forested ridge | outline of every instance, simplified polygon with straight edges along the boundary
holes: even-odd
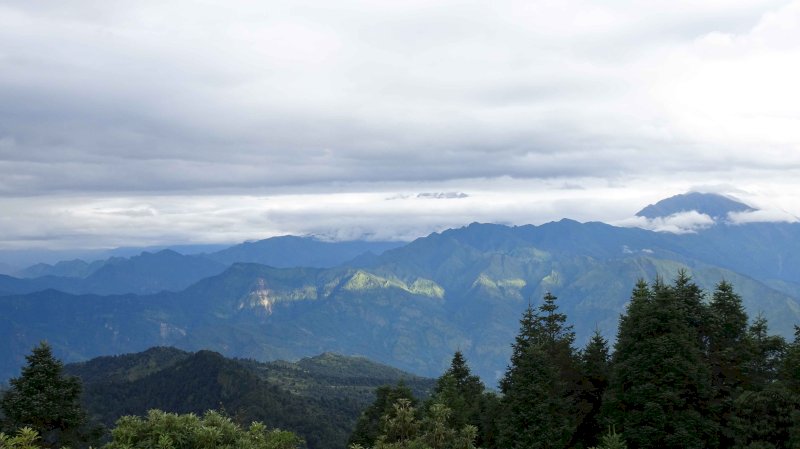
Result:
[[[522,315],[508,366],[496,392],[486,387],[460,351],[454,354],[449,368],[435,381],[427,397],[423,379],[413,378],[399,384],[392,368],[328,354],[294,363],[227,359],[208,350],[191,353],[163,347],[130,356],[106,357],[70,366],[65,371],[84,378],[82,405],[78,400],[81,383],[52,367],[48,370],[62,380],[48,384],[57,397],[71,397],[74,401],[31,411],[30,385],[34,365],[53,356],[41,353],[46,346],[35,349],[21,376],[12,380],[2,399],[3,427],[13,437],[3,436],[3,447],[20,447],[33,430],[46,438],[36,441],[49,446],[64,442],[80,446],[99,441],[96,423],[103,422],[112,430],[108,448],[123,447],[175,423],[202,428],[206,419],[251,447],[263,439],[267,428],[280,427],[302,436],[303,444],[287,433],[273,433],[290,447],[411,448],[429,449],[512,448],[800,448],[800,327],[791,342],[770,333],[764,317],[748,317],[732,284],[723,281],[711,292],[702,291],[684,271],[669,283],[659,278],[650,283],[641,280],[634,286],[613,346],[597,331],[582,349],[575,346],[575,334],[555,295],[546,292],[539,304],[530,304]],[[152,408],[195,415],[173,415],[146,411]],[[143,416],[109,423],[122,413]],[[208,409],[221,409],[223,414],[200,417]],[[245,429],[254,419],[266,425],[249,430]],[[57,419],[30,418],[59,412]]]
[[[575,349],[575,335],[566,315],[559,312],[556,296],[546,293],[539,307],[530,306],[523,314],[510,361],[497,394],[486,390],[480,380],[472,375],[460,351],[455,354],[450,369],[439,378],[432,397],[422,404],[401,388],[380,392],[376,402],[363,414],[351,439],[351,448],[535,448],[800,448],[800,327],[792,343],[769,333],[766,320],[760,316],[750,320],[731,284],[722,281],[709,296],[682,271],[670,285],[659,278],[650,284],[641,280],[634,289],[620,324],[613,352],[607,340],[597,331],[583,349]],[[446,442],[439,440],[444,422],[451,433]]]

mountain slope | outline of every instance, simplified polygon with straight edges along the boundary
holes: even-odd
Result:
[[[343,448],[359,414],[374,398],[373,391],[378,386],[403,381],[421,395],[428,395],[434,380],[421,378],[366,360],[328,354],[294,363],[284,362],[262,363],[246,360],[232,360],[210,351],[187,352],[161,347],[134,354],[112,357],[101,357],[83,363],[67,365],[64,372],[80,377],[84,385],[83,402],[93,417],[109,426],[120,416],[128,414],[142,415],[152,408],[181,413],[202,413],[209,409],[222,408],[235,419],[245,424],[257,420],[266,423],[268,427],[278,427],[296,432],[306,439],[309,449]]]
[[[427,376],[438,376],[446,367],[454,350],[461,349],[487,383],[492,384],[504,371],[519,318],[530,301],[535,305],[548,290],[559,297],[559,305],[575,326],[580,346],[596,327],[613,339],[619,319],[637,279],[673,278],[680,269],[687,269],[707,292],[723,279],[730,280],[742,295],[751,317],[763,311],[774,331],[790,337],[800,317],[800,223],[756,223],[737,225],[723,222],[695,234],[674,234],[565,220],[542,225],[513,227],[478,223],[433,234],[400,247],[331,268],[277,268],[251,263],[237,263],[215,276],[208,277],[181,291],[141,296],[73,296],[51,291],[0,298],[0,376],[10,376],[21,363],[25,349],[46,337],[61,355],[72,362],[106,354],[137,351],[156,345],[172,345],[188,350],[211,349],[228,355],[260,359],[298,359],[327,351],[364,356]],[[0,277],[0,291],[15,282]]]
[[[653,204],[649,205],[638,212],[636,216],[651,218],[666,217],[683,212],[695,211],[715,219],[726,219],[730,213],[739,212],[750,212],[755,211],[755,209],[737,200],[722,195],[694,192],[684,194],[676,195]]]
[[[235,263],[255,263],[277,267],[309,267],[328,268],[341,264],[366,253],[379,254],[387,250],[404,245],[404,242],[380,242],[358,241],[326,242],[310,237],[283,236],[239,244],[207,255],[209,259],[228,265]]]

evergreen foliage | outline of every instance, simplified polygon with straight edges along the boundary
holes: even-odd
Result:
[[[711,408],[719,424],[719,447],[732,447],[735,439],[735,432],[732,421],[734,414],[734,402],[747,383],[747,365],[751,358],[749,337],[747,329],[748,318],[743,306],[741,297],[735,293],[730,283],[722,281],[717,286],[709,307],[708,363],[711,370],[713,393]]]
[[[477,428],[481,428],[481,409],[485,387],[478,376],[472,374],[463,355],[460,351],[456,351],[451,362],[451,366],[442,376],[438,378],[431,397],[427,403],[426,408],[431,407],[435,402],[447,407],[450,411],[447,424],[454,428],[461,428],[468,424]]]
[[[86,430],[87,416],[80,403],[81,385],[78,378],[63,376],[63,364],[53,356],[51,347],[46,342],[42,342],[26,357],[27,363],[23,368],[20,376],[9,380],[10,388],[3,395],[0,405],[5,422],[4,426],[11,431],[26,428],[33,429],[41,439],[42,444],[56,446],[66,444],[76,445],[91,439],[91,433]]]
[[[418,402],[409,388],[404,383],[400,383],[394,387],[386,385],[376,389],[375,394],[376,398],[374,402],[362,412],[356,423],[355,428],[349,439],[348,444],[350,446],[354,445],[358,446],[369,447],[373,445],[381,434],[382,422],[388,419],[399,419],[394,415],[399,411],[406,412],[409,408],[399,409],[394,406],[401,401],[408,401],[408,406],[412,408]]]
[[[571,326],[566,325],[566,315],[558,312],[555,296],[547,292],[537,314],[530,306],[523,315],[519,333],[513,345],[511,364],[500,384],[503,395],[498,422],[498,446],[506,448],[566,448],[573,442],[577,425],[582,417],[577,404],[577,395],[580,381],[577,358],[573,347],[574,337]]]
[[[642,280],[634,290],[626,315],[621,319],[612,368],[607,409],[614,422],[618,423],[632,446],[643,448],[703,448],[716,446],[717,424],[710,418],[711,376],[705,357],[701,332],[706,314],[699,290],[684,277],[680,276],[673,287],[658,280],[651,288]]]
[[[579,403],[583,417],[576,430],[576,447],[588,447],[595,444],[598,436],[602,433],[603,427],[601,420],[602,400],[609,383],[610,367],[610,359],[608,342],[597,329],[594,334],[580,355],[580,366],[582,378]]]

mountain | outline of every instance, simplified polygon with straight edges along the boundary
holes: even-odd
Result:
[[[49,276],[72,278],[86,278],[104,265],[107,261],[96,261],[89,263],[80,259],[75,259],[67,261],[60,261],[53,265],[44,263],[38,263],[13,273],[18,277],[25,278],[33,278]]]
[[[683,212],[695,211],[701,214],[704,214],[716,220],[726,220],[729,214],[735,212],[751,212],[757,210],[737,200],[723,195],[706,193],[691,192],[684,194],[679,194],[650,205],[637,212],[636,216],[650,218],[666,217]]]
[[[1,262],[0,263],[0,275],[11,275],[19,271],[19,268],[13,265]]]
[[[242,425],[261,420],[269,427],[278,427],[296,432],[305,439],[310,449],[344,448],[358,416],[374,399],[374,391],[377,386],[404,381],[420,398],[428,395],[435,382],[369,360],[328,353],[294,363],[281,361],[268,363],[230,359],[211,351],[186,352],[167,347],[155,347],[139,353],[97,358],[83,363],[65,365],[65,373],[81,378],[84,387],[82,399],[85,407],[93,418],[109,427],[121,416],[130,414],[141,415],[153,408],[180,413],[202,413],[209,409],[222,408]]]
[[[402,246],[406,242],[381,242],[359,241],[325,242],[312,237],[282,236],[252,242],[248,242],[206,255],[210,259],[228,265],[239,262],[248,263],[255,263],[277,267],[310,267],[327,268],[339,265],[366,253],[380,254],[387,250]]]
[[[182,290],[145,295],[73,295],[52,291],[0,297],[0,379],[14,374],[21,363],[26,349],[47,338],[60,357],[73,362],[101,355],[140,351],[155,345],[169,345],[188,350],[211,349],[227,355],[261,360],[296,359],[328,351],[366,357],[426,376],[440,376],[456,349],[462,350],[476,372],[491,386],[506,367],[519,318],[530,301],[535,305],[548,290],[560,298],[558,303],[577,331],[577,344],[581,346],[596,327],[612,340],[621,314],[637,279],[674,278],[679,270],[686,269],[700,286],[709,292],[723,279],[733,282],[751,316],[763,311],[773,331],[789,337],[800,320],[800,223],[720,223],[696,233],[676,234],[565,220],[540,225],[510,226],[474,223],[463,228],[436,233],[377,255],[362,256],[332,268],[278,268],[252,263],[237,263]],[[10,291],[20,280],[0,278],[0,291]]]
[[[239,262],[256,263],[278,267],[304,266],[325,268],[335,266],[355,258],[368,259],[389,249],[404,245],[399,242],[371,242],[363,241],[327,242],[308,237],[283,236],[236,245],[214,253],[185,255],[170,249],[162,249],[156,252],[146,251],[134,256],[126,257],[113,256],[107,259],[89,262],[79,259],[58,262],[54,265],[39,263],[17,272],[18,281],[0,278],[0,294],[23,294],[49,289],[53,289],[75,294],[152,294],[164,290],[179,291],[204,278],[220,273],[231,264]]]
[[[433,234],[377,256],[360,259],[359,264],[327,268],[277,268],[256,264],[235,264],[218,275],[201,280],[183,291],[141,296],[77,296],[51,291],[0,298],[0,345],[1,375],[12,375],[23,360],[24,351],[43,338],[48,339],[58,355],[69,361],[83,360],[100,355],[139,351],[155,345],[172,345],[188,350],[211,349],[227,355],[265,360],[302,358],[327,351],[363,356],[426,376],[440,376],[455,350],[461,349],[479,375],[491,386],[505,369],[520,315],[530,300],[536,305],[545,292],[552,291],[577,331],[580,346],[596,327],[613,339],[618,321],[637,279],[673,278],[681,268],[689,271],[700,286],[710,291],[722,278],[732,282],[740,293],[751,316],[763,311],[772,329],[788,337],[800,319],[800,266],[790,253],[800,244],[800,224],[723,226],[691,235],[679,235],[565,220],[543,225],[511,227],[481,223]],[[783,266],[775,257],[785,257]]]
[[[203,278],[217,274],[225,270],[226,265],[197,255],[183,255],[171,250],[163,250],[156,253],[144,252],[137,256],[126,258],[113,258],[90,264],[80,261],[75,261],[56,264],[52,269],[42,265],[29,267],[25,272],[50,272],[59,271],[70,276],[58,276],[50,275],[27,279],[21,279],[5,277],[0,278],[0,292],[18,294],[53,289],[75,294],[124,294],[128,293],[149,294],[165,290],[176,291],[181,290]],[[89,273],[86,277],[76,276],[82,270]]]

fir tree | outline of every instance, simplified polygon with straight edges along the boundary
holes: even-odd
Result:
[[[743,306],[741,297],[735,293],[731,284],[722,280],[717,286],[709,307],[709,320],[708,357],[714,394],[712,410],[719,424],[719,443],[721,447],[730,447],[734,444],[735,432],[732,423],[734,411],[734,401],[748,383],[746,376],[749,357],[747,326],[748,318]]]
[[[86,439],[87,435],[81,435],[80,431],[87,421],[86,414],[80,404],[81,384],[77,378],[63,376],[63,364],[53,356],[50,346],[43,341],[26,357],[27,363],[23,368],[20,377],[10,379],[10,389],[6,391],[0,403],[0,408],[5,416],[7,428],[14,429],[28,427],[38,432],[45,444],[51,445],[74,444]]]
[[[640,281],[634,290],[626,314],[620,322],[609,389],[609,399],[606,410],[621,427],[627,439],[635,448],[701,448],[715,446],[716,425],[709,417],[709,402],[711,395],[710,374],[698,333],[701,323],[696,314],[694,299],[693,287],[682,282],[674,288],[657,280],[651,290],[644,281]]]
[[[482,409],[483,395],[485,387],[478,376],[473,375],[461,351],[456,351],[451,361],[451,365],[445,373],[438,379],[432,395],[427,404],[426,409],[430,409],[434,403],[439,403],[447,407],[450,411],[448,418],[449,425],[453,428],[459,429],[466,425],[471,425],[477,428],[479,436],[483,434]]]
[[[610,370],[609,349],[607,340],[600,333],[598,329],[594,334],[582,352],[580,358],[580,366],[582,378],[579,404],[583,417],[578,426],[576,434],[576,441],[579,446],[586,447],[594,445],[603,428],[600,418],[603,396],[608,386]]]
[[[558,312],[555,295],[547,293],[537,315],[529,306],[523,315],[519,333],[513,345],[511,364],[500,384],[504,395],[501,401],[501,412],[498,425],[498,446],[506,448],[567,448],[574,439],[578,412],[576,405],[577,377],[576,361],[573,347],[574,335],[571,326],[565,326],[566,316]]]

